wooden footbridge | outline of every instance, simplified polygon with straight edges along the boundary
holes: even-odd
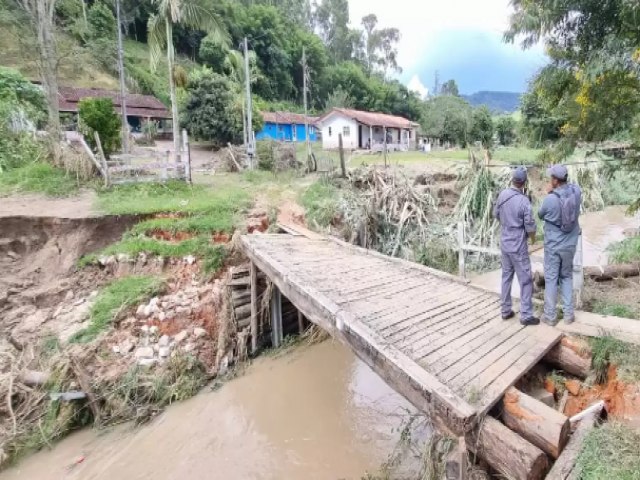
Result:
[[[547,457],[536,447],[528,443],[500,422],[491,419],[490,428],[478,429],[481,422],[486,427],[491,409],[502,400],[506,392],[561,340],[562,332],[547,326],[523,327],[517,320],[505,321],[501,320],[499,299],[496,294],[470,285],[457,277],[409,262],[389,257],[332,239],[292,234],[245,235],[241,239],[242,248],[252,262],[254,279],[256,268],[263,272],[286,298],[308,319],[344,342],[396,390],[422,411],[427,413],[446,429],[484,446],[497,457],[514,455],[521,466],[503,466],[505,459],[493,458],[498,468],[518,478],[538,478],[546,468]],[[278,324],[273,324],[277,342]]]

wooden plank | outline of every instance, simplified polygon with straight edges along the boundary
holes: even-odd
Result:
[[[435,298],[429,298],[424,302],[414,303],[411,298],[406,299],[401,305],[395,304],[387,305],[385,309],[379,310],[375,313],[363,309],[362,314],[367,316],[368,320],[375,328],[392,327],[411,319],[425,315],[429,316],[429,311],[435,311],[448,305],[465,294],[464,287],[457,286],[452,289],[440,294]],[[427,297],[430,292],[437,291],[442,291],[436,283],[435,287],[430,285],[425,288],[424,295]]]
[[[359,292],[352,294],[343,295],[338,299],[336,299],[336,303],[342,306],[347,306],[351,311],[358,312],[371,303],[368,299],[373,298],[386,299],[392,301],[396,295],[409,295],[413,296],[430,284],[430,279],[425,279],[421,276],[415,278],[411,278],[406,282],[391,284],[393,285],[384,284],[373,287],[365,292]]]
[[[439,378],[446,382],[450,381],[474,365],[481,359],[525,328],[518,323],[512,322],[500,328],[496,324],[492,329],[496,329],[496,334],[489,338],[481,338],[480,342],[471,344],[468,349],[463,349],[459,358],[452,362],[438,373]],[[424,359],[429,358],[428,356],[423,356],[420,363],[424,364]]]
[[[505,337],[514,334],[522,328],[519,324],[513,322],[507,323],[497,320],[493,322],[489,322],[483,326],[484,328],[479,330],[478,335],[470,335],[458,338],[437,351],[421,357],[418,362],[437,375],[441,374],[458,362],[463,360],[469,355],[471,355],[483,346],[492,341],[500,341],[501,336]]]
[[[510,337],[494,344],[492,349],[488,351],[485,350],[473,363],[469,363],[465,369],[461,370],[463,363],[459,362],[451,372],[447,372],[443,375],[439,377],[457,391],[463,390],[465,386],[497,361],[509,351],[523,342],[527,341],[529,333],[523,327]]]
[[[476,320],[480,316],[485,317],[495,309],[494,299],[488,301],[484,295],[474,298],[467,302],[461,301],[459,294],[456,300],[433,311],[427,312],[414,319],[412,325],[408,325],[403,328],[385,329],[388,333],[389,338],[393,338],[403,346],[410,347],[422,343],[424,339],[435,333],[447,328],[453,324],[460,325],[464,325],[470,321]]]
[[[382,285],[387,286],[404,282],[407,278],[406,274],[402,273],[388,272],[388,274],[384,276],[358,281],[355,279],[351,281],[336,281],[327,285],[318,285],[318,290],[321,291],[331,297],[337,296],[338,298],[345,294],[357,294],[369,291],[372,287],[377,287]]]
[[[406,347],[405,348],[410,350],[412,358],[418,359],[430,353],[438,350],[444,346],[458,338],[468,335],[476,329],[480,329],[494,318],[492,311],[494,307],[486,307],[490,309],[480,312],[478,317],[472,317],[451,327],[451,325],[438,326],[435,330],[427,336],[420,339],[420,341]]]
[[[482,411],[485,413],[502,397],[507,389],[512,386],[537,363],[541,360],[544,356],[554,345],[560,341],[562,334],[551,327],[547,327],[539,332],[539,338],[535,341],[530,342],[528,350],[513,363],[508,369],[504,370],[496,376],[492,383],[485,387],[485,397],[487,400],[482,402],[484,407]],[[485,375],[487,379],[489,375]]]

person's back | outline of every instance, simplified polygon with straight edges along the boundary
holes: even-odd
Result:
[[[504,190],[500,193],[495,203],[495,215],[499,222],[501,227],[501,247],[502,251],[510,253],[520,252],[527,249],[527,241],[528,233],[524,225],[536,226],[531,214],[530,200],[521,191],[512,187]]]
[[[534,315],[532,300],[533,289],[530,260],[527,245],[528,236],[535,242],[535,235],[536,227],[529,198],[524,195],[524,187],[527,181],[526,169],[519,167],[512,172],[512,187],[501,192],[494,205],[494,217],[498,219],[501,226],[501,257],[502,273],[501,302],[502,318],[507,320],[515,316],[512,306],[511,292],[513,277],[517,275],[521,292],[521,324],[526,325],[534,325],[540,322]]]
[[[557,323],[556,304],[559,284],[561,288],[563,307],[563,315],[566,323],[571,323],[574,318],[573,293],[573,262],[581,231],[579,219],[582,197],[582,193],[579,185],[567,183],[568,175],[566,167],[559,165],[554,165],[548,171],[551,181],[548,191],[538,213],[539,218],[544,221],[544,262],[545,284],[545,303],[543,321],[553,326]]]

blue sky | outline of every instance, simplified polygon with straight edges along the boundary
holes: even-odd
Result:
[[[417,90],[432,89],[434,82],[434,72],[438,71],[442,82],[450,78],[457,80],[461,93],[468,94],[483,90],[493,90],[522,92],[526,89],[527,81],[546,61],[542,47],[538,46],[524,52],[519,45],[506,44],[502,43],[502,34],[507,27],[511,9],[508,0],[397,0],[391,2],[383,0],[350,0],[350,16],[352,25],[359,25],[361,17],[368,13],[376,13],[381,27],[393,26],[399,29],[402,36],[399,46],[399,62],[403,70],[400,80]]]

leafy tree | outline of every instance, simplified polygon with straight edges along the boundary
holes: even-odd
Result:
[[[0,66],[0,102],[24,110],[30,119],[34,121],[42,120],[46,109],[46,102],[42,90],[28,80],[19,71],[9,68]]]
[[[206,68],[192,72],[189,80],[188,95],[184,110],[183,119],[185,126],[195,138],[214,142],[219,145],[224,145],[228,142],[241,143],[243,133],[242,110],[242,99],[239,92],[227,78]],[[257,109],[253,111],[254,129],[258,130],[262,128],[262,118]]]
[[[500,144],[506,146],[513,144],[516,137],[516,122],[512,116],[501,116],[496,123],[496,130]]]
[[[465,147],[470,139],[470,132],[472,125],[472,108],[466,101],[461,98],[452,96],[439,96],[431,99],[426,102],[422,122],[422,128],[425,134],[429,136],[439,138],[446,142],[450,142]]]
[[[354,106],[354,102],[347,91],[338,86],[334,91],[330,93],[325,102],[324,107],[325,110],[328,111],[334,108],[351,108]]]
[[[315,23],[319,30],[320,36],[324,42],[333,58],[334,62],[351,60],[354,55],[354,46],[360,43],[361,37],[360,32],[352,30],[348,27],[349,21],[349,9],[348,0],[324,0],[319,4],[315,3],[315,12],[314,17]]]
[[[56,0],[17,0],[18,4],[26,14],[31,28],[37,40],[36,44],[39,58],[39,67],[42,73],[43,86],[46,93],[48,116],[48,126],[51,133],[57,136],[60,132],[60,120],[59,115],[57,69],[58,58],[55,34],[54,17]]]
[[[97,1],[89,8],[87,16],[89,37],[91,39],[108,39],[112,41],[116,38],[116,20],[114,15],[110,9],[101,1]]]
[[[454,79],[450,79],[442,84],[440,92],[441,95],[444,95],[459,96],[459,90],[456,82]]]
[[[212,11],[201,6],[197,0],[151,0],[157,11],[149,17],[147,25],[151,64],[153,71],[157,67],[162,51],[166,48],[167,61],[169,74],[169,87],[171,103],[174,150],[176,154],[181,151],[180,140],[180,129],[176,83],[176,70],[173,40],[173,33],[174,25],[178,24],[195,29],[206,31],[222,41],[226,39],[226,32],[220,18]]]
[[[473,140],[480,141],[484,148],[489,148],[493,145],[494,126],[491,114],[489,110],[486,106],[481,106],[473,111],[473,116],[471,134]]]
[[[273,6],[254,4],[245,10],[239,19],[239,26],[243,36],[248,36],[249,48],[256,52],[258,67],[265,75],[255,84],[255,93],[268,100],[274,100],[280,98],[290,98],[294,91],[294,86],[291,72],[294,61],[290,56],[288,42],[291,38],[292,30],[288,29],[279,11]],[[295,63],[299,62],[301,58],[296,58]]]
[[[115,111],[111,98],[87,98],[80,101],[78,108],[80,123],[80,129],[88,143],[93,147],[96,148],[94,136],[94,132],[98,133],[104,152],[107,157],[119,148],[121,136],[120,137],[121,127],[120,118]]]

